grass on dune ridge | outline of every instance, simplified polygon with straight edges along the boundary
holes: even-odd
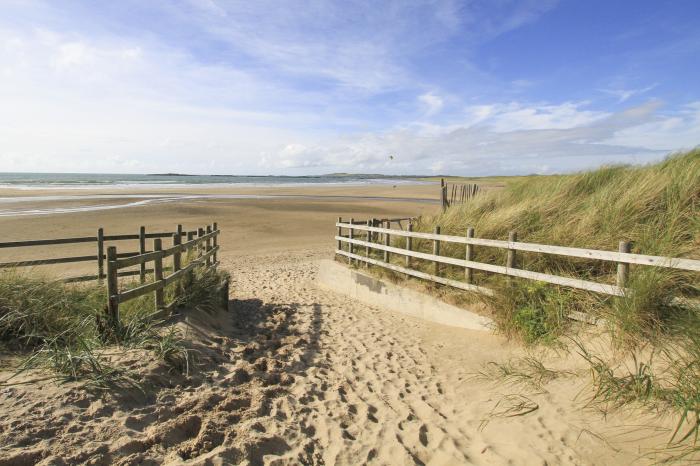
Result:
[[[576,342],[575,350],[590,365],[594,388],[592,403],[606,410],[634,406],[678,414],[678,422],[663,456],[669,461],[697,459],[700,452],[700,279],[699,273],[631,265],[626,297],[609,297],[528,280],[512,279],[476,272],[476,283],[496,290],[494,298],[481,298],[491,307],[500,332],[521,338],[528,344],[551,343],[564,336]],[[467,204],[455,206],[438,215],[420,218],[416,231],[431,231],[439,225],[443,234],[464,235],[468,227],[474,227],[477,238],[506,239],[510,230],[517,231],[518,241],[615,251],[620,241],[632,241],[632,253],[700,259],[700,148],[683,153],[672,154],[660,163],[643,166],[614,166],[570,175],[535,177],[511,180],[503,190],[487,192]],[[551,255],[524,253],[518,251],[518,267],[530,270],[571,276],[604,283],[615,283],[616,264]],[[605,317],[614,349],[627,355],[626,364],[613,364],[609,354],[596,354],[575,335],[567,315],[573,309]],[[505,265],[505,251],[492,248],[475,247],[475,261]],[[441,254],[464,258],[464,246],[444,244]],[[463,270],[446,266],[443,273],[461,278]],[[422,249],[427,253],[431,243],[426,242]],[[505,368],[500,372],[509,374],[513,371]]]
[[[467,204],[455,206],[438,215],[420,218],[416,230],[431,231],[439,225],[443,234],[464,235],[468,227],[474,227],[477,238],[506,239],[510,230],[517,231],[519,241],[615,251],[620,241],[631,241],[633,253],[700,259],[700,148],[688,152],[672,155],[660,163],[644,166],[615,166],[569,175],[525,178],[511,182],[504,190],[487,192]],[[645,333],[660,326],[672,326],[674,317],[688,318],[688,311],[677,305],[679,296],[695,299],[700,295],[697,273],[632,265],[628,287],[634,291],[623,299],[613,299],[524,280],[506,280],[490,274],[475,272],[477,282],[498,289],[496,301],[491,302],[504,331],[522,331],[517,321],[532,321],[513,311],[519,306],[549,328],[544,330],[540,324],[534,334],[525,332],[526,339],[533,340],[556,333],[565,320],[563,312],[567,309],[600,313],[613,322],[621,338]],[[553,255],[518,252],[519,267],[529,270],[561,274],[604,283],[615,283],[616,264]],[[475,247],[475,261],[505,264],[505,251],[493,248]],[[463,258],[463,245],[444,244],[442,254]],[[447,267],[446,273],[462,274],[460,270]]]

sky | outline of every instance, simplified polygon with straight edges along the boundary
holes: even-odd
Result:
[[[700,145],[700,0],[484,0],[480,1],[434,0],[243,1],[225,0],[0,0],[0,171],[108,173],[276,174],[303,175],[331,173],[440,174],[473,176],[571,172],[608,164],[653,162],[672,152]]]

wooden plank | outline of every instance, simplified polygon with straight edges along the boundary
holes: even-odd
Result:
[[[79,243],[96,242],[98,237],[73,237],[71,238],[45,239],[39,240],[18,241],[6,242],[0,243],[0,248],[29,247],[33,246],[66,244]]]
[[[163,258],[165,252],[161,251],[154,251],[143,254],[135,255],[130,257],[117,259],[116,262],[118,268],[120,269],[141,264],[143,273],[145,274],[146,262],[154,261],[158,258]]]
[[[547,245],[519,242],[511,243],[507,241],[477,238],[468,238],[450,235],[442,235],[438,238],[432,233],[410,232],[398,230],[391,230],[390,233],[399,236],[410,236],[414,238],[431,239],[439,239],[445,242],[477,245],[505,249],[512,249],[520,251],[544,253],[595,260],[602,260],[614,262],[621,262],[631,264],[644,265],[693,271],[700,271],[700,260],[676,258],[629,253]],[[370,232],[384,233],[384,229],[376,227],[371,227]],[[367,226],[354,226],[355,229],[366,230]]]
[[[117,250],[115,246],[110,246],[107,250],[107,277],[108,299],[108,318],[113,328],[117,328],[119,323],[119,296],[117,268],[116,265]]]
[[[123,234],[121,235],[106,235],[104,239],[106,240],[104,241],[111,241],[130,240],[138,240],[140,235],[136,234]]]
[[[164,282],[152,282],[121,292],[118,296],[118,302],[122,303],[152,292],[160,288],[164,287]]]
[[[163,264],[162,253],[154,260],[154,282],[163,282]],[[164,287],[155,289],[155,300],[154,298],[155,310],[157,311],[163,308],[165,303],[164,300]],[[162,252],[162,241],[159,237],[154,240],[154,252]]]
[[[142,255],[146,253],[146,239],[145,226],[140,226],[138,238],[139,240],[139,250]],[[141,283],[145,283],[145,273],[146,265],[144,261],[140,262],[140,275],[139,275]]]
[[[0,263],[0,268],[24,267],[29,266],[43,265],[67,263],[93,261],[97,261],[97,255],[91,255],[89,256],[77,256],[58,258],[41,259],[20,261],[8,262]]]
[[[468,291],[476,292],[488,295],[493,295],[493,291],[487,288],[469,284],[462,282],[432,275],[427,273],[422,272],[396,265],[354,254],[351,254],[342,250],[336,250],[336,254],[346,256],[363,261],[401,273],[430,281]]]
[[[473,245],[468,243],[467,242],[465,250],[465,258],[468,262],[473,260]],[[468,283],[473,283],[473,270],[467,266],[465,269],[465,281]],[[466,238],[474,238],[474,227],[467,227]]]
[[[212,229],[211,225],[207,225],[206,228],[206,232],[207,232],[206,236],[205,247],[205,252],[207,252],[211,251],[211,239]],[[211,264],[211,257],[207,256],[206,264],[208,268]]]
[[[507,254],[506,267],[511,268],[516,268],[516,250],[509,247]],[[511,230],[509,233],[508,243],[511,244],[517,242],[517,232]]]
[[[350,228],[348,236],[351,240],[352,239],[354,234],[354,230]],[[354,253],[353,244],[351,243],[349,243],[349,251],[352,255]],[[352,224],[354,223],[354,219],[352,218],[350,218],[350,223]],[[352,261],[352,259],[348,259],[348,263],[350,264],[354,263]]]
[[[177,274],[181,269],[181,252],[178,251],[173,254],[173,269],[174,273],[172,274]],[[173,234],[173,240],[174,246],[179,246],[181,243],[182,237],[179,233]],[[178,294],[176,289],[175,293]]]
[[[628,280],[629,274],[629,264],[624,263],[620,262],[617,266],[617,275],[616,280],[617,284],[620,288],[624,288]],[[629,253],[631,249],[631,243],[627,241],[620,241],[618,251],[621,253]]]
[[[98,280],[101,285],[104,275],[104,253],[105,255],[104,246],[104,231],[102,227],[99,227],[97,235],[97,246]]]
[[[411,251],[412,249],[412,237],[408,236],[407,238],[406,236],[406,250]],[[411,264],[411,256],[409,255],[405,255],[405,264],[406,268],[410,268]],[[413,224],[409,223],[408,227],[408,231],[411,232],[413,229]]]
[[[212,238],[212,244],[213,248],[217,249],[218,243],[218,236],[219,232],[217,222],[214,222],[213,225],[214,234]],[[213,265],[214,264],[218,264],[217,253],[215,252],[212,256]]]
[[[391,237],[390,233],[385,233],[384,236],[384,245],[386,246],[390,246],[390,237]],[[389,263],[390,261],[390,256],[389,252],[385,248],[384,253],[384,262]],[[391,229],[387,228],[388,231],[392,231]]]
[[[510,276],[535,280],[565,286],[592,291],[609,295],[620,296],[624,296],[624,290],[614,285],[603,284],[579,279],[517,269],[454,258],[445,256],[441,256],[413,251],[407,251],[403,249],[376,244],[371,244],[373,248],[382,250],[387,249],[393,253],[404,255],[409,253],[412,257],[430,261],[438,261],[442,263],[464,267],[468,267],[479,270]],[[361,245],[365,245],[364,241],[356,240],[352,240],[356,244]],[[346,242],[351,240],[342,237],[342,241]]]
[[[440,256],[440,241],[441,240],[437,239],[433,241],[433,256]],[[435,260],[434,263],[434,276],[440,276],[440,260]],[[434,230],[434,234],[438,237],[440,236],[440,226],[435,226]]]

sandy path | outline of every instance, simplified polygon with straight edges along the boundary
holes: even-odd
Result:
[[[369,307],[315,286],[316,259],[328,257],[330,251],[301,251],[291,253],[225,258],[222,265],[233,273],[231,312],[209,322],[189,321],[188,332],[206,363],[197,380],[182,380],[150,369],[148,380],[167,379],[153,395],[144,399],[125,399],[86,393],[73,386],[0,387],[0,464],[287,464],[389,464],[393,465],[512,464],[628,464],[638,458],[639,440],[616,450],[595,436],[581,435],[584,430],[597,432],[615,425],[615,419],[606,425],[598,414],[583,411],[571,393],[582,386],[569,382],[532,396],[541,409],[526,416],[490,420],[489,413],[504,394],[512,392],[470,378],[486,361],[503,360],[522,351],[501,338],[487,333],[450,328]],[[144,369],[136,354],[131,366]]]

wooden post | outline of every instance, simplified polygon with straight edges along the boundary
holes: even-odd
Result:
[[[211,239],[209,236],[206,240],[205,252],[208,253],[211,251]],[[207,256],[206,261],[206,267],[208,268],[210,267],[212,263],[211,256]],[[207,225],[206,229],[206,233],[208,234],[212,233],[212,227],[211,225]]]
[[[441,208],[444,211],[446,207],[446,190],[444,178],[441,178],[440,193]]]
[[[619,262],[617,266],[617,286],[623,289],[626,285],[629,277],[629,264],[625,263]],[[631,243],[627,241],[620,241],[618,251],[621,253],[630,253],[631,249]]]
[[[97,234],[97,251],[98,273],[98,283],[101,284],[103,283],[104,273],[104,237],[104,233],[103,228],[99,228]]]
[[[110,246],[107,250],[107,276],[108,298],[108,316],[109,324],[113,330],[117,330],[119,325],[118,275],[118,271],[116,262],[117,258],[117,250],[115,246]]]
[[[372,232],[368,230],[366,236],[366,240],[369,244],[372,240]],[[366,246],[365,254],[368,259],[370,256],[370,246]],[[367,220],[367,227],[371,227],[372,225],[372,220]],[[364,263],[368,269],[370,266],[369,262]]]
[[[217,222],[213,222],[213,229],[215,233],[212,239],[212,245],[215,249],[218,245],[218,226]],[[215,267],[218,263],[217,252],[214,252],[212,258],[213,256],[213,264]]]
[[[176,251],[173,255],[173,271],[176,272],[181,269],[181,251]],[[178,246],[182,244],[181,236],[176,233],[173,236],[173,245]]]
[[[162,255],[160,255],[154,259],[154,281],[159,282],[163,280],[163,260]],[[160,288],[155,290],[155,310],[158,311],[164,307],[164,288]],[[154,251],[162,251],[162,242],[160,238],[156,238],[154,241]]]
[[[473,245],[468,243],[466,245],[465,258],[468,262],[473,260]],[[473,283],[473,270],[468,267],[465,270],[465,279],[467,283]],[[474,228],[468,226],[466,236],[468,238],[474,238]]]
[[[412,237],[407,235],[406,240],[406,249],[409,251],[413,250],[412,249]],[[407,255],[405,257],[405,262],[406,268],[410,268],[411,264],[411,256]],[[407,227],[407,229],[409,233],[413,231],[413,224],[409,223]]]
[[[139,253],[145,255],[146,249],[145,226],[141,226],[139,230]],[[141,283],[145,283],[146,269],[146,262],[140,264],[139,278]]]
[[[439,255],[440,253],[440,241],[438,240],[433,240],[433,254],[435,255]],[[440,272],[440,262],[436,261],[434,261],[434,275],[439,276]],[[434,233],[438,235],[440,234],[440,228],[441,227],[437,226],[434,229]]]
[[[342,236],[342,227],[338,226],[337,229],[337,236],[340,237]],[[339,240],[337,242],[337,250],[342,250],[342,242],[343,241]],[[342,223],[342,217],[338,217],[337,222],[338,223]]]
[[[181,237],[182,239],[183,232],[183,228],[181,224],[178,224],[176,227],[176,231],[177,235]],[[181,244],[180,242],[179,244]]]
[[[354,218],[350,218],[350,223],[351,227],[349,229],[348,239],[353,239],[354,235],[354,231],[352,226],[354,221]],[[352,243],[348,243],[348,250],[350,254],[354,253],[354,246]],[[349,258],[348,257],[348,262],[349,264],[353,264],[353,259]]]
[[[201,257],[202,255],[203,250],[204,246],[201,241],[197,245],[197,257]],[[197,235],[198,239],[204,236],[205,232],[206,231],[202,228],[198,228]]]
[[[173,255],[173,274],[181,269],[181,251],[176,251]],[[182,244],[182,239],[181,234],[176,231],[173,235],[173,246],[178,246]],[[179,295],[177,285],[174,289],[176,295]],[[180,281],[178,278],[178,282]]]
[[[388,233],[384,233],[384,246],[389,246],[391,242],[391,235]],[[389,251],[384,251],[384,262],[389,263],[389,260],[391,256],[389,256]],[[384,227],[387,228],[389,223],[387,220],[387,226]]]
[[[508,249],[506,267],[509,268],[517,268],[516,254],[516,250],[512,249]],[[517,242],[517,231],[509,231],[508,242]]]

